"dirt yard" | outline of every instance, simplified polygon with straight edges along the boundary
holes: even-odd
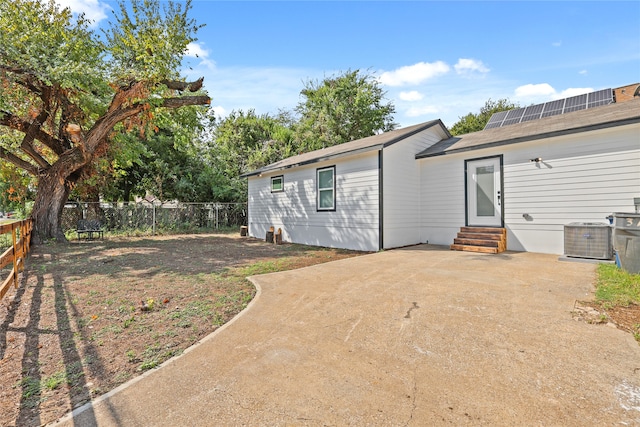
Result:
[[[297,268],[359,255],[363,253],[286,244],[277,247],[259,240],[231,235],[189,235],[72,242],[67,245],[48,245],[33,247],[19,289],[10,291],[0,303],[0,426],[38,426],[53,421],[73,409],[178,354],[231,319],[247,305],[256,291],[245,278],[250,275]]]

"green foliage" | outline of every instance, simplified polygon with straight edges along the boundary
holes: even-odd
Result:
[[[257,115],[253,109],[246,112],[234,111],[216,126],[213,133],[214,141],[208,158],[213,166],[211,173],[211,179],[214,184],[213,193],[214,200],[224,202],[246,202],[246,179],[238,177],[242,174],[295,154],[293,142],[293,131],[285,125],[280,117],[273,117],[269,115]]]
[[[494,113],[513,109],[521,107],[516,103],[512,103],[507,99],[502,99],[495,101],[489,99],[481,109],[478,114],[469,113],[463,117],[451,127],[450,132],[453,135],[461,135],[483,130],[486,124]]]
[[[211,178],[212,173],[211,166],[203,159],[208,148],[202,141],[203,123],[201,119],[203,114],[202,107],[191,106],[176,110],[161,111],[156,116],[155,121],[156,127],[141,135],[132,132],[120,135],[119,140],[125,149],[118,151],[106,173],[106,177],[113,177],[102,185],[103,193],[108,199],[130,201],[135,196],[143,197],[148,193],[152,194],[160,200],[175,200],[193,202],[202,202],[211,201],[213,197]]]
[[[55,1],[20,0],[0,0],[0,65],[15,70],[27,70],[39,80],[52,86],[56,85],[63,89],[72,89],[78,97],[91,97],[95,91],[101,91],[106,87],[104,45],[90,28],[90,21],[81,16],[74,20],[70,9],[60,9]],[[20,93],[13,90],[2,90],[0,94],[0,108],[5,109],[10,100]],[[9,81],[15,78],[15,74],[4,74]],[[25,102],[22,107],[29,107]]]
[[[191,1],[187,0],[184,5],[173,2],[166,3],[155,0],[130,0],[130,2],[120,2],[116,20],[105,33],[110,57],[111,73],[124,82],[132,80],[146,80],[156,82],[166,79],[175,79],[188,43],[195,41],[194,35],[201,26],[197,25],[194,20],[187,17],[191,6]]]
[[[27,201],[32,199],[34,194],[32,177],[27,173],[14,165],[0,160],[0,212],[17,211],[21,211],[21,217],[26,217],[26,207]]]
[[[381,88],[374,76],[356,70],[346,72],[339,76],[326,78],[321,82],[308,81],[301,93],[304,101],[300,102],[296,109],[301,118],[296,127],[296,137],[303,151],[310,151],[351,141],[394,129],[397,125],[393,121],[394,105],[390,102],[384,103],[385,92]]]
[[[601,302],[609,304],[627,306],[630,304],[640,304],[640,274],[631,274],[624,270],[610,264],[600,264],[597,271],[598,275],[596,286],[596,299]]]

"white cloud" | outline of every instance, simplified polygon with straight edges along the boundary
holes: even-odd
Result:
[[[196,43],[192,42],[187,45],[187,49],[186,56],[193,57],[197,57],[206,58],[210,55],[209,54],[208,50],[204,49],[199,43]]]
[[[556,92],[554,88],[550,85],[546,83],[540,84],[529,84],[518,87],[515,90],[515,96],[521,98],[534,98],[544,96],[553,96]]]
[[[555,41],[557,42],[553,42],[552,45],[554,47],[559,47],[563,44],[562,43],[561,41]]]
[[[404,92],[405,91],[401,92],[400,91],[399,98],[400,99],[404,101],[410,101],[408,102],[422,100],[423,96],[420,92],[416,91],[412,91]]]
[[[189,58],[197,58],[199,61],[199,65],[202,65],[209,69],[215,69],[215,61],[209,60],[209,51],[201,44],[192,42],[187,45],[187,50],[185,56]]]
[[[447,73],[450,71],[450,66],[441,61],[436,61],[438,62],[430,63],[420,62],[413,65],[401,67],[393,71],[389,71],[382,73],[379,79],[380,83],[390,86],[399,86],[411,84],[419,84],[425,81]]]
[[[84,14],[86,18],[94,22],[94,25],[98,25],[99,22],[107,18],[107,12],[113,9],[109,5],[98,0],[56,0],[57,4],[64,8],[69,8],[74,14]]]
[[[454,67],[458,75],[459,74],[469,74],[475,72],[482,73],[486,73],[490,71],[481,61],[472,59],[464,58],[460,58]]]
[[[581,75],[587,75],[588,73],[588,71],[586,70],[580,70],[579,73]]]
[[[435,114],[441,110],[439,108],[431,105],[426,105],[424,106],[416,107],[412,107],[406,110],[405,115],[408,117],[416,117]]]

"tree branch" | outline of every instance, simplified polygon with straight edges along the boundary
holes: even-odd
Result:
[[[21,150],[30,157],[42,168],[46,168],[50,166],[46,159],[43,158],[34,148],[32,144],[35,138],[37,131],[41,129],[41,124],[45,121],[49,114],[43,109],[38,116],[29,125],[26,131],[20,147]]]
[[[2,147],[0,147],[0,158],[1,158],[23,169],[33,175],[37,177],[39,171],[38,167],[18,157],[12,153],[6,150]]]
[[[165,85],[170,89],[182,91],[186,91],[193,92],[200,90],[202,88],[203,84],[204,77],[202,77],[197,80],[193,82],[185,82],[169,80],[162,80],[161,83]]]
[[[165,98],[160,106],[168,108],[178,108],[183,106],[192,105],[210,105],[211,99],[207,96],[194,96],[171,98]]]
[[[24,133],[29,129],[30,123],[8,112],[0,110],[0,126],[5,126],[11,129]],[[41,142],[54,151],[57,155],[61,155],[66,150],[64,142],[56,138],[39,128],[36,129],[34,138]]]

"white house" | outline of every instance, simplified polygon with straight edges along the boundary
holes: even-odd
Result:
[[[495,116],[483,131],[452,137],[440,119],[289,158],[248,173],[248,219],[249,235],[263,238],[270,227],[281,228],[284,241],[314,245],[371,251],[423,243],[451,245],[463,226],[476,226],[501,230],[506,236],[506,250],[563,254],[563,226],[576,222],[606,222],[605,217],[614,212],[634,212],[634,197],[640,197],[640,98],[636,84],[610,91],[610,99],[602,99],[603,91],[538,105]],[[561,108],[561,112],[548,110],[552,108]]]

